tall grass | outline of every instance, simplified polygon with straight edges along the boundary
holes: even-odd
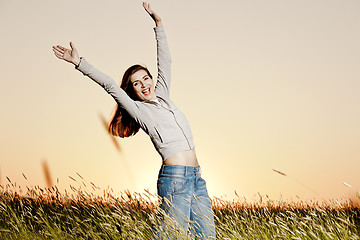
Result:
[[[152,239],[157,225],[159,210],[157,202],[157,197],[146,191],[141,194],[124,191],[117,198],[109,191],[105,190],[101,196],[89,193],[72,187],[72,192],[60,193],[56,187],[48,188],[28,188],[26,193],[21,196],[16,191],[0,186],[0,239]],[[359,206],[350,201],[339,202],[335,201],[325,203],[314,202],[296,202],[274,201],[261,199],[257,202],[235,201],[227,201],[216,198],[212,201],[215,217],[217,239],[360,239],[360,215]],[[181,239],[190,239],[185,234]],[[170,233],[178,235],[175,230]]]

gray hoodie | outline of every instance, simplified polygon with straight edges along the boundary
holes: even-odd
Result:
[[[128,112],[149,136],[154,146],[161,156],[163,161],[176,153],[187,150],[191,150],[195,147],[190,127],[188,121],[182,113],[169,98],[169,92],[171,76],[171,60],[165,34],[163,27],[154,27],[157,43],[157,55],[158,71],[157,82],[155,87],[155,91],[158,101],[135,101],[130,98],[122,88],[111,78],[98,70],[91,65],[82,57],[77,69],[103,87],[115,100],[120,106]]]

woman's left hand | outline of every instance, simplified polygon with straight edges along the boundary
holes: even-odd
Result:
[[[71,49],[69,49],[59,45],[55,46],[53,46],[53,51],[56,57],[60,59],[64,60],[70,63],[72,63],[76,66],[78,66],[80,62],[80,58],[78,53],[73,43],[71,41],[70,44]]]
[[[149,3],[143,2],[143,6],[144,8],[147,12],[152,18],[155,22],[157,28],[158,27],[162,26],[161,19],[150,7],[150,4]]]

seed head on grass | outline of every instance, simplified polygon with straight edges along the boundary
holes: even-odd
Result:
[[[9,177],[6,176],[6,177],[10,184],[11,183],[12,183]]]
[[[50,188],[53,186],[52,180],[50,172],[49,167],[46,160],[44,159],[42,162],[42,166],[46,182],[47,187]]]
[[[287,176],[285,173],[276,169],[272,169],[273,171],[281,175],[286,176]]]
[[[76,182],[77,182],[76,179],[70,176],[69,177],[70,179]]]
[[[83,177],[77,172],[76,173],[83,181]]]
[[[22,173],[23,177],[27,180],[27,178],[24,173]]]

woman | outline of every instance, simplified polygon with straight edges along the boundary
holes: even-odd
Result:
[[[190,127],[184,115],[180,112],[169,98],[169,93],[171,73],[171,59],[161,19],[150,7],[148,3],[143,3],[143,7],[156,23],[155,29],[157,44],[158,76],[156,86],[148,69],[140,65],[132,65],[124,74],[120,87],[109,77],[99,71],[89,64],[85,59],[80,57],[74,45],[70,42],[71,50],[60,46],[53,46],[54,53],[57,57],[75,65],[76,69],[102,86],[117,102],[117,108],[109,127],[110,134],[121,137],[128,137],[137,133],[140,127],[148,134],[154,146],[164,160],[159,173],[157,185],[158,193],[162,200],[160,206],[166,214],[172,217],[186,231],[190,231],[192,235],[202,239],[215,238],[215,231],[213,215],[205,181],[201,178],[199,165],[197,159]],[[166,226],[162,224],[162,232],[159,237],[164,236]]]

